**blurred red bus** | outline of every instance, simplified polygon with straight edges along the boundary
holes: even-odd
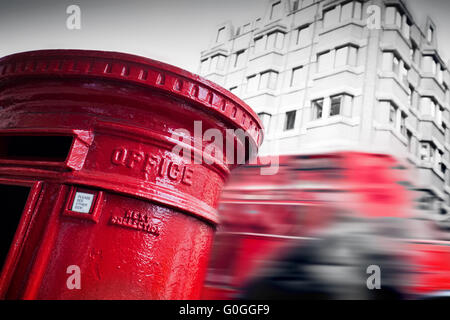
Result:
[[[320,155],[285,156],[279,158],[279,172],[274,175],[261,175],[262,164],[246,166],[235,170],[223,193],[219,208],[221,223],[216,235],[210,264],[203,292],[203,299],[238,299],[243,287],[269,261],[276,259],[280,254],[294,243],[297,245],[313,239],[316,231],[332,226],[333,217],[343,212],[350,212],[355,215],[369,219],[388,217],[406,219],[412,223],[414,238],[403,239],[412,254],[413,253],[416,272],[408,290],[412,297],[425,297],[429,295],[443,296],[450,291],[450,241],[447,241],[448,232],[439,230],[432,220],[417,218],[414,207],[416,195],[410,186],[410,171],[407,167],[388,155],[353,152],[340,152]]]

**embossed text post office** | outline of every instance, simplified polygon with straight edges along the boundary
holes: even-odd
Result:
[[[219,86],[181,69],[148,59],[121,53],[75,50],[43,50],[16,54],[0,59],[0,174],[1,220],[1,263],[0,296],[7,299],[194,299],[199,297],[208,260],[214,229],[218,221],[216,207],[223,184],[235,164],[226,158],[207,163],[190,162],[172,150],[178,142],[172,133],[181,128],[187,130],[194,141],[194,121],[201,121],[204,129],[217,129],[229,138],[230,129],[241,129],[248,133],[249,140],[235,134],[235,152],[246,152],[246,159],[251,158],[262,141],[261,125],[256,114],[243,102]],[[202,152],[203,144],[191,142],[192,157]]]

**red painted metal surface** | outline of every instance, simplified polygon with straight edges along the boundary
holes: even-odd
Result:
[[[205,147],[194,133],[194,121],[202,121],[203,130],[214,128],[225,134],[225,129],[244,129],[251,137],[249,142],[256,148],[262,141],[261,125],[257,117],[246,104],[223,89],[206,80],[182,70],[150,59],[119,53],[73,50],[48,50],[16,54],[0,59],[0,184],[31,186],[28,199],[1,273],[0,296],[9,299],[194,299],[200,296],[215,226],[219,220],[216,209],[223,184],[233,166],[228,159],[214,158],[212,163],[193,164],[171,151],[178,142],[171,134],[179,128],[189,131],[192,154],[201,154]],[[81,289],[70,289],[66,284],[68,276],[67,268],[72,265],[79,266],[81,273]],[[235,152],[243,151],[246,144],[234,135]]]
[[[415,253],[415,259],[414,263],[418,266],[419,271],[416,277],[416,281],[411,288],[412,292],[418,295],[422,295],[450,291],[450,242],[446,241],[415,241],[410,244],[410,250]]]

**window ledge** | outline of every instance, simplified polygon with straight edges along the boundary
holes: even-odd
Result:
[[[430,161],[419,160],[419,167],[425,169],[431,169],[443,182],[444,180],[444,174],[441,172],[440,172],[438,168],[436,168],[434,164],[429,162]]]
[[[202,59],[206,58],[210,58],[214,55],[217,54],[221,54],[228,55],[230,50],[226,49],[225,43],[216,43],[218,44],[214,44],[213,46],[206,50],[201,52],[201,57]]]
[[[410,67],[415,70],[417,74],[420,74],[421,73],[421,69],[419,64],[414,61],[414,59],[410,58],[411,62]]]
[[[312,46],[313,42],[311,41],[310,43],[306,44],[298,44],[290,46],[288,50],[289,54],[291,52],[293,52],[308,48]]]
[[[269,34],[269,33],[278,31],[283,33],[287,33],[288,29],[288,26],[284,22],[283,18],[280,17],[280,18],[269,21],[258,30],[254,33],[254,38],[256,38]]]
[[[409,48],[411,48],[411,38],[405,36],[400,28],[395,24],[383,24],[383,30],[388,31],[397,31],[398,33],[402,38],[408,45]]]
[[[412,114],[413,115],[419,120],[420,120],[420,112],[417,107],[415,108],[413,107],[409,104],[408,103],[409,109],[409,110]]]
[[[232,67],[229,69],[229,73],[235,73],[241,71],[245,71],[247,67],[246,65],[237,67]]]
[[[326,118],[324,118],[312,120],[305,125],[306,130],[307,129],[311,129],[313,128],[327,126],[331,124],[340,124],[338,123],[344,124],[350,126],[354,126],[358,125],[359,121],[359,118],[351,118],[340,115],[338,116],[330,116]]]
[[[412,153],[409,151],[408,150],[407,158],[410,162],[416,166],[419,166],[420,161],[416,155]]]
[[[445,183],[444,190],[446,193],[450,193],[450,186],[446,184]]]
[[[433,79],[441,90],[445,93],[444,80],[442,84],[438,81],[437,77],[434,73],[430,72],[426,72],[426,71],[419,70],[419,74],[421,78]]]
[[[299,128],[294,127],[294,128],[288,130],[284,130],[279,133],[278,137],[276,137],[276,139],[280,139],[287,138],[295,137],[299,135]]]
[[[446,142],[444,145],[445,148],[449,151],[450,151],[450,143]]]
[[[266,89],[262,89],[254,92],[246,93],[245,93],[241,95],[242,97],[242,99],[250,99],[259,96],[267,95],[272,97],[276,97],[276,93],[274,92],[277,90]]]
[[[304,6],[302,6],[298,8],[294,11],[292,11],[287,15],[292,15],[298,13],[298,12],[315,5],[317,5],[317,3],[313,2],[309,4],[303,7]],[[299,3],[299,7],[301,4],[302,3]]]
[[[396,137],[405,145],[407,145],[407,138],[404,136],[399,132],[390,124],[381,124],[377,123],[379,124],[374,124],[374,128],[377,130],[382,131],[389,131]]]
[[[284,88],[282,89],[280,93],[284,95],[285,94],[289,94],[297,92],[299,92],[306,89],[307,85],[305,80],[304,84],[301,85]]]
[[[437,174],[439,178],[443,181],[445,180],[445,175],[437,168],[433,166],[433,171]]]
[[[336,23],[325,28],[322,27],[318,34],[320,36],[330,32],[334,30],[342,28],[348,25],[354,25],[362,27],[366,27],[366,22],[365,20],[357,19],[351,19]]]
[[[225,71],[221,71],[216,70],[212,71],[208,71],[206,74],[202,75],[202,77],[206,77],[215,76],[213,75],[223,77],[227,74],[226,73]]]
[[[256,53],[250,53],[249,60],[250,61],[252,61],[256,59],[273,53],[278,55],[283,56],[283,49],[280,49],[275,48],[271,49],[266,49],[260,52]]]
[[[378,73],[378,77],[381,78],[385,78],[394,79],[398,84],[406,93],[408,96],[409,94],[409,88],[407,84],[403,83],[404,82],[400,80],[398,75],[395,72],[391,71],[379,71]],[[407,80],[406,81],[407,83]]]
[[[349,72],[354,74],[357,75],[364,73],[364,67],[362,66],[355,67],[351,66],[342,66],[333,69],[319,72],[317,72],[312,76],[312,80],[316,80],[334,75],[345,72]]]
[[[441,134],[445,135],[445,132],[441,125],[441,124],[438,123],[434,117],[428,115],[424,115],[419,113],[418,118],[420,121],[431,122],[433,123],[436,128],[437,129],[438,129]]]

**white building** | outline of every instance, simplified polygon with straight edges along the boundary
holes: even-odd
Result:
[[[340,150],[354,150],[392,154],[414,168],[415,175],[411,182],[416,190],[422,191],[423,204],[436,213],[450,205],[450,180],[449,169],[450,133],[449,94],[450,74],[437,49],[435,24],[428,18],[424,26],[417,26],[404,0],[269,0],[264,15],[236,28],[229,22],[220,24],[214,32],[210,46],[201,53],[200,74],[228,89],[249,104],[261,118],[266,130],[265,139],[260,154],[294,154],[319,153]]]

